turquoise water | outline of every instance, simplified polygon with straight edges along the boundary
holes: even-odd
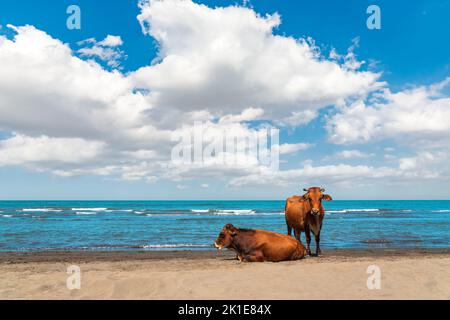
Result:
[[[263,229],[286,233],[284,217],[284,201],[0,201],[0,251],[32,251],[70,249],[103,250],[213,250],[212,245],[224,224],[231,223],[238,227]],[[326,214],[321,236],[321,245],[324,250],[334,248],[450,248],[450,201],[332,201],[324,203]]]

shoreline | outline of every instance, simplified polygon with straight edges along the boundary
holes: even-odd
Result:
[[[224,250],[181,250],[129,251],[106,251],[72,250],[39,251],[27,252],[0,252],[0,264],[6,264],[40,262],[101,262],[136,261],[149,260],[165,260],[178,259],[201,260],[208,259],[219,260],[223,258],[234,257],[234,253],[230,250],[222,249]],[[387,249],[383,248],[369,249],[361,248],[363,249],[337,249],[323,250],[322,255],[318,258],[320,260],[356,258],[354,259],[369,258],[409,258],[422,257],[425,255],[435,256],[439,255],[446,256],[450,256],[450,248],[443,248]],[[307,257],[307,259],[317,259],[316,257]]]

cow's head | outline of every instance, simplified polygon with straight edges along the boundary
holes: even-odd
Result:
[[[214,246],[219,249],[226,248],[230,246],[232,242],[234,237],[236,236],[237,228],[235,227],[231,224],[228,224],[224,226],[215,242],[214,241]]]
[[[311,214],[316,215],[320,214],[321,210],[321,200],[330,201],[332,200],[331,195],[325,194],[324,195],[325,189],[317,187],[312,187],[308,189],[303,189],[306,193],[303,195],[304,199],[305,199],[310,202],[311,208]]]

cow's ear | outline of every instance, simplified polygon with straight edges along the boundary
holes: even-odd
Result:
[[[326,194],[325,193],[322,197],[323,200],[327,201],[331,201],[332,199],[332,197],[330,195]]]

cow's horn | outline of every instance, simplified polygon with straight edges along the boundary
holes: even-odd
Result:
[[[325,192],[325,189],[323,188],[319,189],[322,191],[320,192]]]
[[[303,191],[307,192],[308,190],[309,189],[303,188]]]

